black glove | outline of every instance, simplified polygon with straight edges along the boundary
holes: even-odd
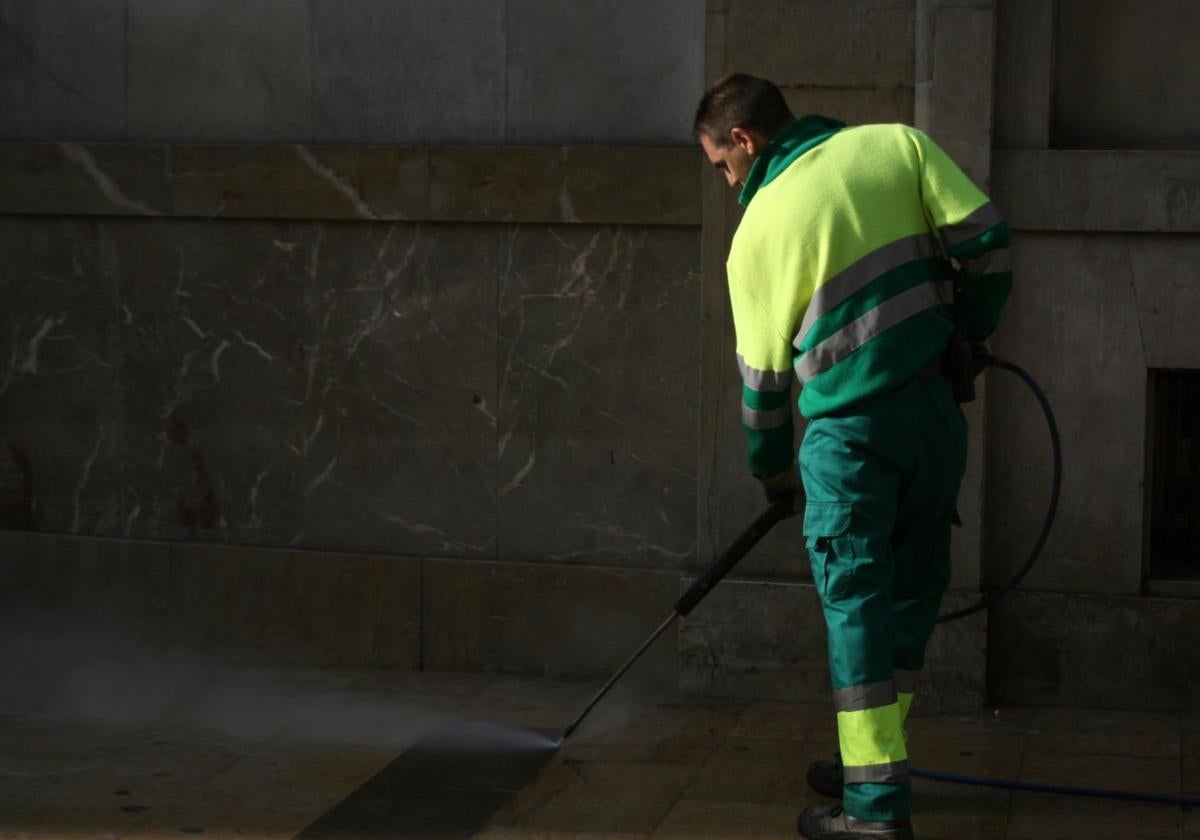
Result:
[[[804,504],[804,493],[794,469],[770,477],[758,479],[762,485],[765,497],[769,504],[774,504],[779,498],[790,497],[792,504],[790,516],[802,512]]]

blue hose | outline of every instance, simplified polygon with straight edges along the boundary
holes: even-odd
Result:
[[[1061,441],[1052,410],[1044,393],[1030,374],[1015,364],[988,355],[984,360],[987,365],[1007,370],[1022,379],[1034,394],[1047,422],[1053,459],[1053,474],[1048,508],[1041,531],[1025,563],[1007,584],[970,607],[939,617],[939,622],[953,621],[989,607],[1015,588],[1031,569],[1043,550],[1054,521],[1061,489],[1062,477]],[[913,769],[909,772],[913,776],[937,781],[1041,793],[1092,797],[1143,803],[1190,807],[1200,807],[1200,797],[1146,793],[994,779],[939,771]]]
[[[1074,787],[1008,780],[998,780],[961,774],[910,768],[910,775],[937,781],[1042,793],[1092,797],[1143,803],[1190,807],[1200,807],[1200,796],[1155,794],[1095,788]]]
[[[1062,462],[1061,441],[1054,415],[1046,395],[1030,374],[1018,365],[988,354],[979,358],[985,365],[1006,370],[1022,379],[1033,393],[1046,420],[1050,439],[1053,469],[1048,506],[1041,530],[1025,563],[1004,586],[997,590],[990,592],[974,605],[938,617],[938,624],[954,621],[991,607],[1019,584],[1034,566],[1044,548],[1055,520],[1062,484]]]

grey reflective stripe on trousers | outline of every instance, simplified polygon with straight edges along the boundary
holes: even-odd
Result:
[[[833,690],[834,705],[837,712],[853,712],[886,706],[896,702],[897,689],[893,680],[888,680],[838,689]]]
[[[813,325],[818,319],[868,285],[875,279],[888,271],[915,260],[935,256],[940,253],[935,238],[928,232],[898,239],[871,252],[829,279],[814,292],[798,332],[793,340],[793,345],[798,348]]]
[[[747,427],[758,430],[775,428],[785,425],[791,417],[791,408],[789,404],[771,410],[755,410],[744,404],[742,408],[742,421]]]
[[[915,692],[919,677],[920,671],[898,669],[894,669],[894,676],[896,691],[911,694]]]
[[[910,317],[940,304],[938,289],[934,283],[923,283],[885,301],[831,335],[802,355],[795,363],[796,372],[802,383],[821,373],[859,348],[869,340]]]
[[[1002,217],[990,201],[977,209],[959,222],[946,226],[940,229],[946,248],[952,248],[981,234],[1003,221]]]
[[[845,784],[864,783],[878,783],[901,782],[907,781],[909,777],[907,761],[900,761],[886,764],[871,765],[858,767],[844,766],[843,771],[843,776]]]
[[[754,368],[747,364],[743,356],[738,353],[737,361],[744,384],[756,391],[790,391],[793,373],[789,371],[767,371]]]

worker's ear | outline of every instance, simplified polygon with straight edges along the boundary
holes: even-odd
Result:
[[[745,129],[739,127],[735,127],[730,130],[730,134],[733,144],[751,156],[757,155],[760,150],[760,144],[757,135]]]

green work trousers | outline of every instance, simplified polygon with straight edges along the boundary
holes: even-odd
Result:
[[[893,391],[865,400],[847,409],[809,422],[800,452],[800,468],[807,499],[803,526],[816,588],[820,596],[828,631],[829,659],[845,780],[845,813],[858,818],[877,820],[908,819],[911,803],[904,724],[950,574],[950,531],[966,456],[966,424],[946,377],[919,377]]]

